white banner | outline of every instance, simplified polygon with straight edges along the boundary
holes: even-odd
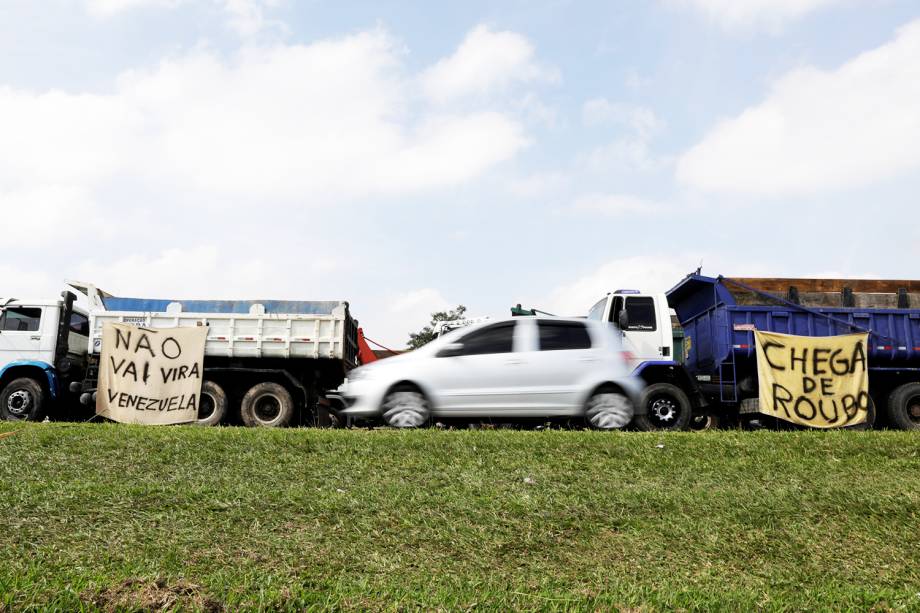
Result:
[[[207,327],[189,327],[152,329],[123,324],[106,324],[103,328],[96,407],[96,414],[123,423],[150,424],[172,424],[196,421],[202,379],[204,350]]]

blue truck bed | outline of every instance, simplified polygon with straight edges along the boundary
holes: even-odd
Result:
[[[911,304],[920,306],[920,281],[796,280],[792,279],[770,280],[716,278],[693,274],[685,278],[667,293],[669,304],[675,311],[685,334],[684,365],[688,372],[712,398],[724,403],[734,403],[756,395],[756,357],[753,330],[812,336],[825,336],[869,332],[869,350],[870,384],[879,394],[906,380],[920,381],[920,308],[911,308]],[[764,289],[775,289],[786,284],[790,290],[784,293]],[[852,287],[865,289],[882,291],[853,291]],[[805,291],[797,292],[795,282]]]

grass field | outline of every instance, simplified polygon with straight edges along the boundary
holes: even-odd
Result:
[[[416,431],[211,429],[62,424],[0,425],[0,467],[0,609],[269,609],[332,608],[359,610],[395,609],[798,610],[833,609],[920,610],[920,436],[901,432],[729,432],[660,434],[565,431]]]

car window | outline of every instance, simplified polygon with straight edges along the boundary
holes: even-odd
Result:
[[[590,339],[585,325],[578,322],[566,322],[538,321],[539,335],[539,347],[540,351],[587,349],[591,347]]]
[[[587,319],[592,320],[603,321],[603,316],[604,310],[607,302],[607,298],[605,298],[596,303],[590,310]]]
[[[474,355],[508,353],[512,352],[515,322],[504,322],[486,327],[468,334],[457,340],[464,345],[455,355]]]
[[[31,332],[38,331],[40,326],[41,308],[8,307],[4,311],[0,320],[0,330],[7,331],[26,331]]]
[[[654,302],[651,297],[629,297],[626,301],[626,307],[628,318],[628,330],[633,331],[653,331],[657,329]]]
[[[72,313],[70,323],[70,331],[73,333],[84,336],[89,336],[89,324],[87,316],[77,313]]]

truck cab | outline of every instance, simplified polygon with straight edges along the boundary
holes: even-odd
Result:
[[[630,289],[621,289],[608,294],[591,307],[587,318],[612,324],[617,327],[622,335],[624,349],[629,353],[628,361],[634,372],[646,382],[647,386],[641,398],[634,421],[637,427],[644,430],[683,430],[702,422],[705,413],[698,411],[705,403],[696,386],[680,363],[683,356],[682,331],[674,327],[666,295],[662,293],[646,293]]]
[[[74,305],[75,295],[65,291],[60,299],[43,299],[39,300],[0,298],[0,420],[41,420],[56,403],[64,400],[70,389],[70,384],[81,380],[88,347],[89,322],[86,310]]]

